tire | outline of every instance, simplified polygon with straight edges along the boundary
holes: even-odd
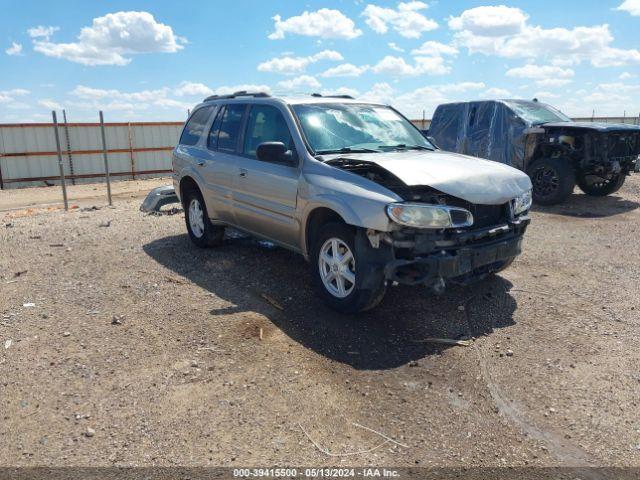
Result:
[[[355,247],[355,229],[345,224],[335,223],[328,223],[321,227],[312,247],[311,258],[314,285],[320,297],[333,309],[343,313],[358,313],[375,307],[383,299],[386,289],[383,273],[375,282],[376,286],[372,289],[364,289],[356,286],[358,273],[357,266],[363,263],[362,253],[357,251]],[[340,257],[347,257],[347,261],[339,261]]]
[[[599,197],[606,196],[616,192],[622,187],[626,179],[626,174],[622,172],[617,174],[613,174],[608,178],[602,178],[590,175],[582,175],[578,177],[577,182],[578,187],[587,195]],[[599,179],[595,181],[588,177],[595,177]]]
[[[566,159],[560,158],[542,158],[534,161],[527,170],[527,174],[530,176],[533,186],[533,201],[538,204],[543,205],[554,205],[565,201],[572,193],[576,184],[575,175],[572,167]]]
[[[199,190],[190,190],[186,192],[184,200],[185,220],[188,233],[191,240],[195,245],[201,248],[206,248],[221,245],[225,228],[221,226],[214,226],[209,219],[204,200]]]

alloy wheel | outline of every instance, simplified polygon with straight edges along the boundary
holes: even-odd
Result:
[[[318,265],[321,279],[324,286],[329,293],[338,298],[345,298],[352,292],[355,287],[355,258],[349,246],[342,239],[333,237],[325,241],[320,250],[318,261]]]

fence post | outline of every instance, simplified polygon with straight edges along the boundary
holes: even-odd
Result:
[[[57,151],[58,160],[60,176],[61,185],[63,194],[64,206],[66,211],[68,211],[68,201],[66,187],[62,154],[59,135],[59,131],[56,112],[52,110],[52,115]]]
[[[109,168],[107,149],[104,123],[103,112],[99,110],[99,115],[101,128],[101,132],[103,148],[103,153],[105,173],[106,178],[108,198],[108,202],[111,207],[112,201],[110,181]]]
[[[135,159],[133,149],[133,134],[131,124],[132,123],[128,122],[128,133],[129,149],[130,157],[131,171],[132,179],[135,180],[136,176],[136,170]]]
[[[69,164],[70,176],[72,185],[76,184],[75,180],[73,162],[71,150],[70,139],[67,118],[65,109],[63,109],[63,117],[67,151],[66,151]]]

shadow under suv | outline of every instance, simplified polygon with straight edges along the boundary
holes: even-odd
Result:
[[[232,95],[210,97],[194,109],[173,152],[174,187],[185,209],[186,226],[191,240],[201,248],[219,244],[228,225],[302,254],[312,265],[313,279],[319,293],[333,309],[353,313],[374,307],[382,298],[389,283],[420,284],[442,292],[447,282],[468,283],[506,268],[521,251],[522,237],[529,222],[527,215],[531,202],[531,183],[527,175],[507,165],[437,150],[410,121],[389,106],[364,102],[343,96],[313,96],[296,98],[275,98],[263,93],[238,92]]]

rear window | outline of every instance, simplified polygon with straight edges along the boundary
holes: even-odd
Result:
[[[180,144],[185,145],[196,145],[205,127],[212,109],[212,106],[207,106],[199,109],[193,114],[187,123],[180,138]]]
[[[225,150],[235,152],[241,127],[244,113],[246,109],[246,105],[242,104],[231,104],[227,106],[223,115],[218,136],[217,148],[220,150]]]

